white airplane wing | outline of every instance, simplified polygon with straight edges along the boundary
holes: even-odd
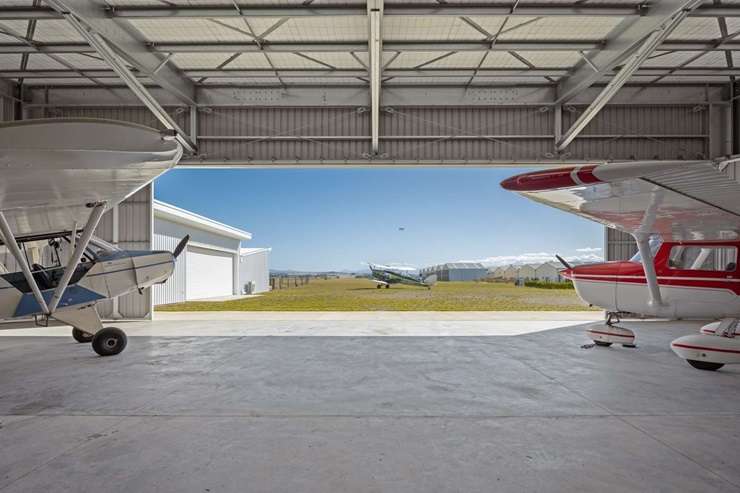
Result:
[[[89,203],[106,202],[106,207],[110,208],[152,181],[158,176],[176,164],[182,154],[182,146],[166,134],[151,128],[133,124],[100,119],[49,119],[12,122],[0,124],[0,207],[16,236],[70,230],[75,222],[82,227],[90,214]]]
[[[587,218],[629,233],[658,234],[668,239],[690,240],[734,239],[740,237],[740,184],[724,173],[716,163],[709,161],[674,162],[648,161],[644,162],[617,163],[571,167],[537,171],[514,176],[502,182],[501,186],[531,199]]]

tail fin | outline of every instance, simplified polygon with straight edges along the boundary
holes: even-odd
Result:
[[[432,274],[423,279],[423,283],[429,286],[433,286],[437,281],[437,276],[434,274]]]

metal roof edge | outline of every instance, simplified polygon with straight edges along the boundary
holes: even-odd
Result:
[[[242,240],[252,240],[252,234],[246,231],[241,230],[187,210],[178,207],[155,199],[153,203],[154,216],[158,218],[167,219],[182,224],[195,227],[199,229],[226,236],[230,238]]]
[[[246,256],[258,253],[265,252],[271,252],[272,248],[270,247],[248,247],[244,248],[240,248],[239,252],[240,256]]]

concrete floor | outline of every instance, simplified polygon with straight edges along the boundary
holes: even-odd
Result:
[[[583,319],[533,320],[531,330],[505,330],[507,320],[490,320],[491,335],[433,337],[434,331],[480,334],[482,320],[448,315],[442,320],[377,317],[364,320],[199,320],[171,315],[167,320],[119,325],[132,334],[127,351],[115,358],[97,358],[88,346],[75,344],[64,328],[46,329],[35,336],[0,337],[0,492],[336,492],[645,491],[686,492],[740,491],[740,365],[713,373],[694,370],[668,350],[670,339],[695,331],[699,323],[627,322],[637,331],[639,348],[584,348]],[[349,335],[306,337],[312,327],[325,333]],[[357,336],[371,331],[386,337]],[[175,335],[178,323],[188,335]]]

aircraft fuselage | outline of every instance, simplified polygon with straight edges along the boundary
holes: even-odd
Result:
[[[737,270],[737,249],[740,245],[738,241],[716,242],[693,242],[664,242],[653,257],[662,303],[656,304],[652,303],[643,267],[640,261],[622,261],[576,266],[561,272],[563,276],[572,280],[579,296],[586,302],[610,312],[626,312],[665,318],[711,318],[740,317],[740,277]],[[717,258],[705,259],[702,265],[683,265],[677,255],[680,248],[697,252],[697,259],[689,260],[695,263],[702,261],[698,256],[708,251]],[[722,259],[720,254],[726,255],[734,251],[733,258]]]
[[[58,305],[59,309],[90,305],[100,301],[150,287],[155,284],[167,280],[174,270],[175,258],[170,251],[119,251],[99,256],[95,261],[79,263],[72,280],[65,290]],[[43,313],[30,288],[20,272],[0,274],[0,318],[11,318],[38,315]],[[59,267],[49,269],[37,270],[33,274],[46,302],[50,301],[64,268]]]

